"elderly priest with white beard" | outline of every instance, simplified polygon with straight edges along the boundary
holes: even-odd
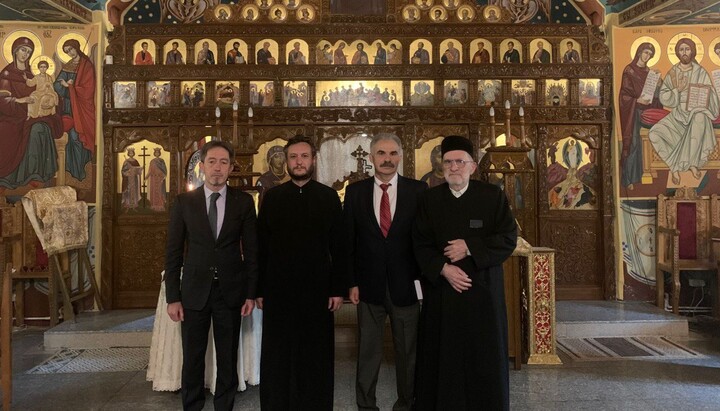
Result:
[[[507,321],[502,264],[514,251],[517,238],[517,227],[505,194],[499,187],[469,179],[478,167],[473,158],[473,145],[468,139],[458,136],[447,136],[441,145],[445,183],[425,191],[420,203],[413,235],[415,254],[422,272],[424,299],[420,321],[417,353],[415,410],[509,410],[509,387],[507,337]]]

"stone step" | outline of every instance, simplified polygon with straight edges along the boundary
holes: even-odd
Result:
[[[687,319],[665,311],[647,302],[597,301],[557,301],[556,306],[556,338],[619,337],[650,336],[687,337],[689,333]]]
[[[44,333],[44,344],[47,349],[72,348],[79,349],[121,347],[149,347],[151,343],[155,313],[155,309],[136,309],[132,310],[111,310],[79,313],[75,321],[64,322]],[[335,333],[336,347],[353,351],[357,345],[356,309],[352,304],[344,304],[335,316],[336,329]],[[389,323],[385,333],[385,342],[387,346],[391,346],[392,342]]]
[[[44,332],[44,345],[46,349],[71,348],[81,349],[86,348],[133,347],[149,347],[151,343],[152,332],[155,313],[155,309],[135,309],[131,310],[111,310],[91,312],[83,312],[76,316],[76,321],[66,321]]]
[[[666,312],[648,303],[640,302],[594,301],[557,301],[556,338],[624,337],[633,336],[655,336],[688,337],[688,321],[683,317]],[[137,309],[135,310],[111,310],[99,312],[84,312],[77,316],[77,322],[64,322],[44,333],[44,342],[46,349],[72,348],[150,347],[155,311],[151,309]],[[353,323],[354,318],[354,307],[347,304],[336,317],[336,331],[335,336],[337,348],[355,349],[358,334]],[[385,333],[385,346],[391,346],[391,333],[388,326]]]

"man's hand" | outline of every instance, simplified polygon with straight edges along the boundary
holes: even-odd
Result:
[[[343,297],[329,297],[328,308],[331,312],[337,311],[342,305],[343,303]]]
[[[168,304],[167,309],[168,314],[171,320],[175,322],[184,321],[184,311],[181,302],[176,302]]]
[[[246,317],[251,314],[255,306],[255,301],[252,299],[246,299],[246,300],[241,310],[241,316]]]
[[[689,83],[688,78],[681,76],[680,76],[678,80],[678,86],[677,88],[679,92],[681,92],[685,91],[688,87]]]
[[[261,310],[263,309],[263,298],[261,297],[257,297],[255,301],[257,308]]]
[[[442,269],[441,273],[455,290],[460,293],[467,290],[471,287],[471,280],[463,270],[458,267],[453,265],[445,264]]]
[[[444,252],[445,257],[449,258],[452,263],[456,262],[463,259],[467,257],[468,248],[464,240],[465,239],[458,239],[454,240],[448,241],[448,246],[445,247]]]
[[[359,287],[356,286],[349,289],[349,298],[352,303],[352,304],[357,305],[359,302]]]

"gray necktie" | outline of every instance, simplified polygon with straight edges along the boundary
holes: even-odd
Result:
[[[214,238],[217,239],[217,201],[220,196],[221,195],[216,192],[211,194],[210,199],[210,205],[208,215],[210,225]]]

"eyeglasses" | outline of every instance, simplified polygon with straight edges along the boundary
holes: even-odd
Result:
[[[464,168],[466,164],[470,163],[474,163],[475,162],[471,160],[467,160],[455,159],[456,160],[446,159],[448,160],[443,160],[443,167],[446,168],[450,168],[454,165],[458,168]]]

